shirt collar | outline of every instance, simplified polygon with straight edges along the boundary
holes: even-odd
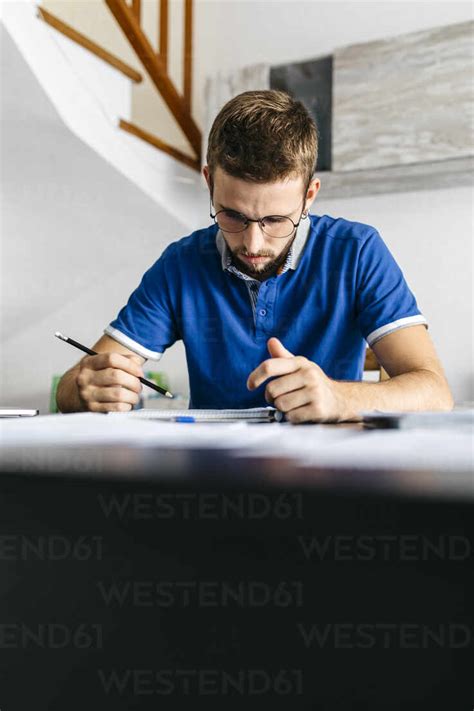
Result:
[[[296,232],[296,236],[290,248],[285,264],[288,269],[296,270],[302,255],[303,250],[309,235],[311,224],[310,219],[306,218],[301,220]],[[220,228],[216,235],[216,246],[221,257],[221,265],[223,270],[227,270],[232,263],[232,256]]]

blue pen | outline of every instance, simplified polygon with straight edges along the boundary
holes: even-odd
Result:
[[[192,416],[178,416],[174,418],[175,423],[176,422],[186,422],[186,423],[190,422],[194,422],[196,421],[194,417]]]

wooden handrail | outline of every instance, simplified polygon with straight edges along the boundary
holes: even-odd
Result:
[[[132,0],[132,10],[139,23],[141,22],[141,0]]]
[[[159,53],[166,71],[168,66],[168,0],[160,0],[159,36]]]
[[[44,9],[38,6],[37,10],[39,18],[58,31],[94,54],[101,59],[121,72],[133,81],[137,83],[141,82],[143,77],[140,73],[112,54],[52,14]]]
[[[193,16],[193,0],[185,0],[184,21],[183,61],[183,96],[189,111],[191,106],[192,82],[192,38]]]
[[[119,127],[129,133],[132,134],[171,156],[180,162],[197,171],[200,172],[200,163],[196,160],[167,144],[152,134],[130,122],[120,119],[119,123]]]
[[[198,161],[200,162],[201,146],[201,133],[189,112],[186,102],[176,89],[168,74],[160,56],[157,56],[131,10],[123,0],[105,0],[105,1],[124,33],[174,117],[188,139],[196,155]]]

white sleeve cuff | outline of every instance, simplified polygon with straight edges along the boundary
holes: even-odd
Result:
[[[379,340],[388,334],[405,327],[416,325],[424,325],[428,327],[426,318],[423,315],[419,314],[418,315],[402,318],[380,327],[369,334],[366,339],[367,342],[370,348]]]
[[[122,345],[146,359],[151,359],[157,361],[161,359],[163,352],[156,352],[148,349],[124,334],[117,329],[112,327],[109,325],[104,329],[104,333],[112,338]]]

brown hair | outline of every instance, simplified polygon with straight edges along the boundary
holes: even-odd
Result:
[[[211,178],[218,165],[231,176],[255,182],[272,182],[296,174],[301,175],[307,186],[315,171],[318,149],[318,132],[315,122],[303,104],[282,91],[270,90],[259,90],[241,93],[226,103],[215,119],[209,135],[207,157]]]

